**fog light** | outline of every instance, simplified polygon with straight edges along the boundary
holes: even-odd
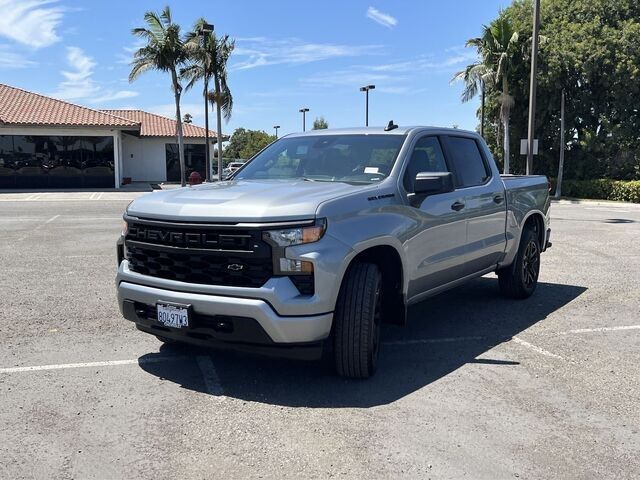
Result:
[[[295,260],[284,258],[280,258],[280,268],[281,272],[313,273],[313,263],[299,260]]]

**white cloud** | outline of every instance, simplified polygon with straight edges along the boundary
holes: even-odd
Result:
[[[79,47],[71,46],[66,48],[67,52],[66,56],[69,69],[60,72],[64,79],[58,86],[57,90],[50,95],[53,97],[71,101],[84,100],[88,100],[92,103],[100,103],[134,97],[138,95],[137,92],[129,90],[113,90],[105,88],[93,78],[94,70],[96,63],[93,58],[88,55]]]
[[[116,63],[120,64],[124,64],[128,65],[131,64],[133,58],[133,54],[143,46],[144,46],[144,40],[138,39],[133,43],[127,46],[122,47],[123,52],[119,52],[115,54],[116,58]]]
[[[255,68],[262,66],[282,64],[302,64],[343,57],[350,57],[380,53],[381,46],[371,45],[356,46],[322,43],[306,43],[294,38],[278,40],[256,37],[256,38],[236,39],[236,46],[232,58],[242,58],[242,60],[232,64],[232,69],[239,70]]]
[[[48,46],[60,40],[57,30],[63,17],[63,9],[56,5],[58,0],[0,0],[0,35],[33,48],[40,48]]]
[[[24,56],[16,53],[14,49],[10,49],[7,45],[0,45],[0,69],[17,69],[31,67],[37,65],[37,62],[29,60]]]
[[[473,61],[476,57],[475,52],[452,48],[445,50],[441,56],[427,55],[387,63],[363,65],[352,65],[343,69],[313,74],[300,79],[301,85],[309,87],[320,88],[325,87],[351,89],[370,83],[375,84],[378,92],[398,95],[405,94],[412,95],[424,91],[422,79],[425,75],[442,74],[451,75],[467,63]]]
[[[370,6],[366,13],[366,17],[388,28],[392,28],[396,26],[398,22],[396,18],[386,13],[384,13],[371,6]]]

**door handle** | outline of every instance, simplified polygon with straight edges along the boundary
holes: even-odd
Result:
[[[465,204],[463,202],[457,201],[451,205],[451,209],[457,211],[458,211],[462,210],[465,206]]]
[[[497,204],[499,204],[503,202],[504,200],[504,196],[499,194],[493,197],[493,201]]]

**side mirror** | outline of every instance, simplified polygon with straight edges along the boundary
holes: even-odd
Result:
[[[427,196],[450,192],[454,190],[453,174],[449,172],[439,172],[435,173],[421,172],[416,175],[414,186],[415,195]]]

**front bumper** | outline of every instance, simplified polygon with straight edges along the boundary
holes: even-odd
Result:
[[[330,332],[333,316],[332,312],[315,315],[291,316],[279,315],[267,301],[261,299],[191,293],[158,288],[123,281],[118,283],[118,298],[120,309],[124,317],[136,323],[139,328],[154,334],[196,343],[208,342],[213,344],[223,342],[243,344],[254,344],[273,347],[301,344],[318,343],[327,338]],[[163,328],[149,315],[144,313],[144,309],[154,308],[157,302],[179,303],[192,305],[195,321],[194,329],[176,330]],[[246,320],[236,322],[236,328],[229,332],[223,328],[218,331],[213,327],[208,330],[205,324],[214,324],[229,318],[236,319],[241,318]],[[208,319],[198,325],[198,317]],[[260,331],[264,332],[264,336],[260,336]],[[201,342],[197,342],[199,333]]]

